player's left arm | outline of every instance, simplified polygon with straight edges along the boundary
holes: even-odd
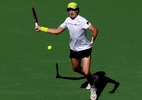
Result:
[[[98,34],[98,30],[95,26],[94,27],[91,23],[88,28],[88,29],[92,31],[92,36],[91,40],[90,45],[92,45]]]

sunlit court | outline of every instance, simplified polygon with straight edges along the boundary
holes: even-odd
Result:
[[[69,57],[70,53],[69,41],[70,41],[69,31],[67,29],[58,35],[52,35],[48,33],[40,31],[38,33],[35,28],[35,25],[40,25],[44,27],[52,28],[56,28],[62,24],[69,15],[67,10],[67,4],[73,1],[67,0],[16,0],[12,1],[6,0],[0,3],[1,12],[0,17],[0,64],[0,100],[66,100],[64,99],[73,100],[90,100],[90,96],[89,85],[87,88],[88,82],[84,76],[73,71],[71,61]],[[74,0],[78,5],[80,9],[79,15],[85,17],[92,24],[98,29],[98,33],[97,37],[92,45],[91,64],[90,72],[95,75],[99,77],[96,81],[95,84],[98,89],[97,93],[98,95],[98,100],[128,100],[139,99],[141,98],[142,78],[141,70],[142,60],[142,45],[141,32],[142,22],[141,17],[142,19],[142,1],[124,0],[115,1],[113,0],[92,0],[88,1],[78,0]],[[32,7],[35,9],[38,20],[38,22],[34,19]],[[86,35],[90,41],[92,32],[88,30]]]

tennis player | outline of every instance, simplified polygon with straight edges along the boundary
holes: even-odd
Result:
[[[61,33],[62,32],[66,29],[70,30],[69,31],[70,39],[70,44],[69,42],[70,48],[70,55],[72,66],[74,71],[79,73],[85,76],[89,82],[91,86],[90,90],[91,94],[90,96],[91,100],[96,100],[97,96],[96,93],[96,89],[94,83],[93,77],[90,71],[91,59],[92,45],[97,36],[98,32],[98,30],[87,20],[83,17],[79,15],[79,12],[80,10],[76,2],[71,2],[67,5],[67,9],[66,9],[69,14],[69,18],[68,16],[63,23],[57,28],[46,28],[48,27],[39,26],[35,27],[36,31],[40,31],[45,32],[52,34],[56,34],[56,35]],[[88,29],[92,31],[92,37],[89,41],[87,37],[87,29]]]

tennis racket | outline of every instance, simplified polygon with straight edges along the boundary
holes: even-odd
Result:
[[[32,12],[34,17],[35,26],[38,26],[38,18],[35,10],[33,6],[32,8]]]

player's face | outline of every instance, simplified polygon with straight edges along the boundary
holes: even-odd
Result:
[[[68,11],[68,12],[71,18],[74,19],[77,17],[78,13],[78,11],[76,10],[71,9],[69,10]]]

